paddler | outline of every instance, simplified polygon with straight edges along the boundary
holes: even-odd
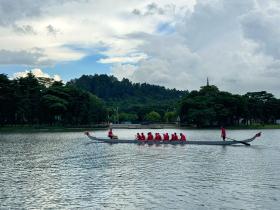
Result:
[[[177,135],[178,134],[174,133],[174,140],[177,141],[179,140]]]
[[[150,131],[147,136],[147,140],[150,141],[152,141],[154,139],[152,133]]]
[[[224,142],[226,138],[226,131],[224,127],[222,125],[221,130],[221,137],[223,140]]]
[[[158,133],[155,133],[155,140],[158,141]]]
[[[113,134],[112,129],[111,127],[108,132],[108,136],[111,140],[113,138]]]
[[[175,139],[175,138],[174,134],[171,134],[171,140],[169,141],[174,141]]]
[[[141,140],[144,141],[146,140],[146,138],[144,134],[145,133],[141,133]]]
[[[161,135],[158,133],[156,133],[155,136],[155,140],[157,141],[161,141],[162,139]]]
[[[186,140],[186,136],[182,133],[180,133],[180,141],[184,141],[185,143]]]
[[[162,136],[158,133],[158,140],[161,141],[162,140]]]
[[[170,134],[166,133],[164,135],[164,141],[169,141],[169,135]]]
[[[136,138],[137,140],[141,140],[141,135],[138,133],[137,132]]]

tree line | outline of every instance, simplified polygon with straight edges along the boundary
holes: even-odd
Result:
[[[249,92],[243,95],[232,94],[228,92],[220,91],[214,84],[201,87],[200,91],[193,91],[188,94],[181,100],[178,111],[181,119],[181,123],[188,125],[193,125],[197,127],[236,125],[248,125],[257,123],[258,124],[274,124],[278,118],[280,120],[280,99],[276,99],[272,94],[265,91],[255,92]]]
[[[111,122],[151,122],[167,122],[174,121],[177,117],[177,107],[180,101],[189,91],[182,91],[174,89],[168,89],[161,86],[144,83],[133,83],[127,79],[122,79],[120,82],[115,76],[109,76],[105,74],[101,75],[84,75],[77,79],[72,79],[69,83],[94,94],[101,98],[105,103],[108,110],[108,115]]]
[[[47,78],[36,78],[32,73],[28,73],[27,77],[23,77],[11,80],[5,74],[0,74],[0,125],[21,124],[28,124],[69,125],[79,125],[103,122],[107,115],[107,111],[103,102],[103,101],[96,96],[88,92],[70,84],[65,85],[61,82],[56,82]]]
[[[203,86],[200,90],[191,92],[165,88],[160,86],[145,84],[133,83],[126,79],[119,81],[116,77],[105,75],[84,75],[65,84],[61,82],[56,82],[48,78],[37,78],[32,73],[28,73],[27,77],[13,79],[9,79],[6,75],[0,74],[0,125],[25,124],[71,125],[76,126],[113,122],[118,123],[130,122],[135,123],[176,122],[179,120],[182,125],[200,127],[229,126],[227,125],[271,124],[275,123],[277,119],[280,119],[280,99],[275,98],[273,95],[264,91],[258,92],[250,92],[243,95],[233,94],[224,91],[220,91],[216,86],[212,85]]]

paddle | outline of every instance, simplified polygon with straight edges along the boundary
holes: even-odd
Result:
[[[250,144],[246,142],[240,141],[230,138],[226,137],[226,138],[234,141],[245,145],[248,146],[250,146]]]

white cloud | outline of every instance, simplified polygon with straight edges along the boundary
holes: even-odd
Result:
[[[145,41],[137,49],[148,55],[149,59],[140,61],[135,67],[135,71],[127,76],[130,79],[137,82],[147,81],[151,83],[175,87],[181,89],[196,89],[205,84],[206,77],[210,77],[210,82],[225,90],[237,93],[244,93],[248,91],[253,91],[266,90],[280,96],[279,70],[280,52],[278,47],[280,43],[280,34],[277,25],[279,22],[279,13],[275,3],[264,6],[259,4],[253,0],[244,1],[242,0],[209,0],[207,1],[198,1],[192,12],[187,12],[184,17],[177,20],[174,26],[174,31],[172,35],[160,35],[134,34],[133,37]],[[113,72],[117,75],[120,69],[125,73],[125,65],[122,66],[118,65]]]
[[[134,73],[137,69],[138,68],[134,65],[128,64],[116,64],[112,69],[112,74],[118,78],[120,80],[122,80],[124,78],[130,78]]]
[[[78,60],[93,52],[97,52],[105,56],[97,62],[113,65],[111,72],[119,78],[127,77],[136,82],[146,82],[184,89],[196,89],[205,84],[206,76],[210,77],[210,81],[224,90],[241,93],[257,90],[268,90],[280,96],[279,76],[280,58],[280,31],[278,26],[280,21],[280,4],[278,0],[187,0],[153,0],[123,0],[116,3],[111,0],[74,0],[70,1],[62,0],[58,2],[54,0],[39,1],[25,0],[0,0],[0,64],[17,64],[35,66],[52,65],[57,62]],[[85,50],[78,50],[70,46],[82,46]]]
[[[280,30],[279,26],[280,20],[280,6],[277,8],[270,8],[265,10],[259,11],[254,11],[245,15],[242,19],[242,26],[245,37],[252,40],[258,44],[261,52],[263,52],[275,58],[276,59],[280,59],[280,47],[279,49],[280,41]]]
[[[51,78],[55,80],[53,81],[61,81],[61,80],[60,76],[56,74],[52,76],[48,75],[50,74],[44,73],[41,69],[35,68],[37,69],[26,70],[22,72],[20,72],[14,73],[13,78],[15,78],[26,77],[29,72],[33,72],[31,73],[34,74],[35,78],[36,77]]]
[[[100,63],[106,64],[107,63],[137,63],[142,60],[147,59],[147,55],[142,53],[132,53],[127,57],[118,57],[114,56],[114,57],[103,58],[98,61]]]
[[[158,24],[172,19],[171,12],[175,7],[179,10],[186,7],[191,8],[195,1],[192,0],[187,3],[181,0],[172,6],[172,1],[168,0],[160,1],[156,0],[152,2],[149,0],[140,1],[136,0],[127,0],[119,1],[117,5],[110,0],[76,0],[68,1],[62,0],[58,1],[52,0],[41,1],[23,0],[17,0],[13,1],[7,0],[0,0],[0,50],[13,51],[28,51],[34,48],[44,49],[44,58],[56,62],[78,60],[89,54],[87,51],[77,51],[66,46],[82,45],[88,48],[94,48],[102,43],[105,50],[101,53],[109,57],[104,62],[108,63],[123,60],[132,60],[133,63],[142,60],[134,57],[135,49],[142,41],[127,39],[127,34],[140,32],[153,33],[157,30]],[[150,16],[138,17],[132,14],[133,9],[141,9],[145,8],[149,10]],[[153,10],[162,10],[163,12],[156,12]],[[37,65],[39,61],[33,61]]]

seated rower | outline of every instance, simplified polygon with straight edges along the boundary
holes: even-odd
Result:
[[[155,136],[155,140],[157,141],[161,141],[162,138],[161,137],[159,133],[156,133]]]
[[[154,139],[154,138],[151,132],[149,132],[147,138],[148,141],[153,141]]]
[[[141,135],[138,133],[137,132],[136,138],[137,140],[141,140]]]
[[[161,141],[162,139],[161,134],[158,133],[158,140]]]
[[[158,139],[158,133],[155,133],[155,138],[153,139],[157,141]]]
[[[177,135],[178,134],[174,133],[174,140],[177,141],[179,140]]]
[[[186,136],[182,133],[180,133],[180,141],[184,141],[185,143],[186,140]]]
[[[146,138],[144,134],[145,133],[141,133],[141,140],[144,141],[146,140]]]
[[[163,135],[164,139],[162,140],[166,141],[169,141],[169,135],[170,134],[166,133]]]
[[[174,134],[171,134],[171,140],[169,141],[174,141],[175,139],[175,138]]]

